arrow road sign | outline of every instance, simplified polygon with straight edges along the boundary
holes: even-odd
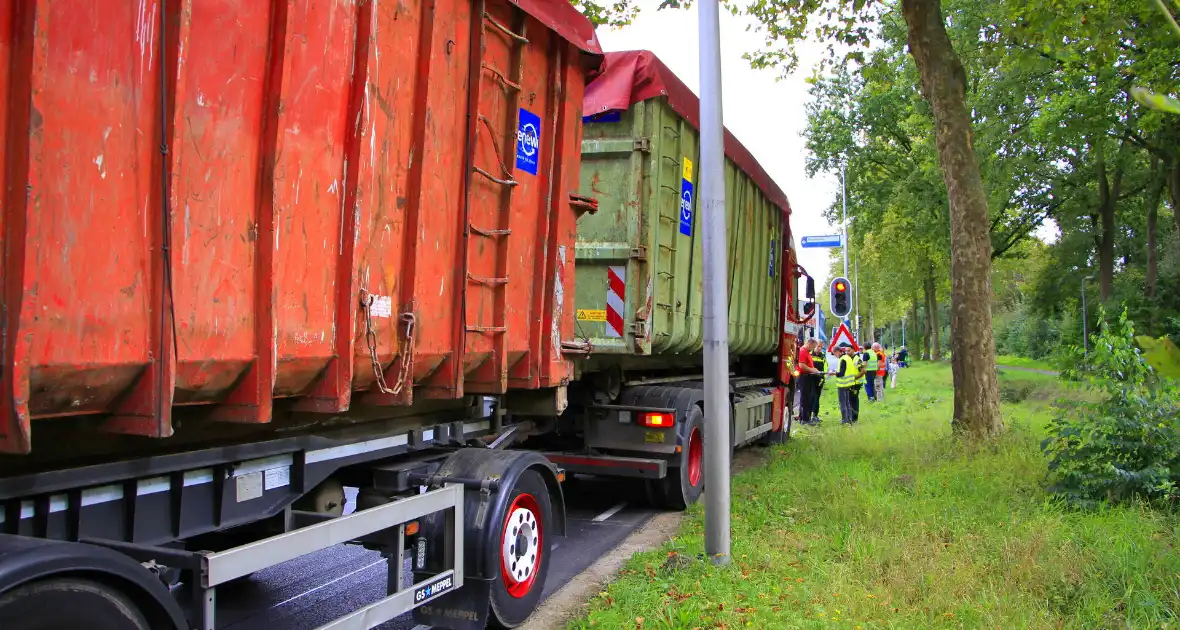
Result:
[[[829,248],[842,246],[842,239],[840,234],[834,234],[836,235],[806,236],[801,238],[801,246],[804,248]]]

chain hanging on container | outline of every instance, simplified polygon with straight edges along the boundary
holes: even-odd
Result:
[[[377,338],[372,319],[372,306],[375,301],[375,297],[365,289],[360,289],[360,302],[364,312],[366,346],[367,346],[377,385],[380,392],[384,394],[397,395],[404,389],[411,366],[414,347],[413,338],[416,319],[413,313],[409,312],[401,314],[400,319],[405,325],[405,340],[395,383],[391,389],[388,385],[378,356],[377,345]]]

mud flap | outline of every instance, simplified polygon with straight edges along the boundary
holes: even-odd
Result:
[[[482,630],[486,627],[489,611],[491,581],[465,576],[462,588],[442,596],[423,606],[416,608],[413,612],[414,623],[448,630]],[[431,573],[420,573],[415,572],[415,581],[429,577]]]

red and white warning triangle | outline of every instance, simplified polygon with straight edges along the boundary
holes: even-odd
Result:
[[[834,352],[837,347],[844,343],[851,345],[854,351],[859,352],[860,348],[850,330],[845,323],[841,323],[833,336],[828,348],[828,352]]]

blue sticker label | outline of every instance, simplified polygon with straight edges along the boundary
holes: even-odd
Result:
[[[517,135],[516,169],[537,176],[539,160],[539,149],[541,140],[540,129],[540,117],[522,108],[519,113],[519,123]]]
[[[622,111],[618,110],[614,110],[584,117],[583,120],[584,124],[603,123],[614,123],[621,122],[622,118]]]
[[[680,193],[680,198],[679,231],[683,235],[692,237],[693,219],[693,203],[694,187],[692,182],[693,176],[693,164],[688,158],[684,158],[682,165],[682,179]]]
[[[768,276],[772,278],[775,276],[775,241],[771,239],[770,244],[770,256],[769,261]]]

